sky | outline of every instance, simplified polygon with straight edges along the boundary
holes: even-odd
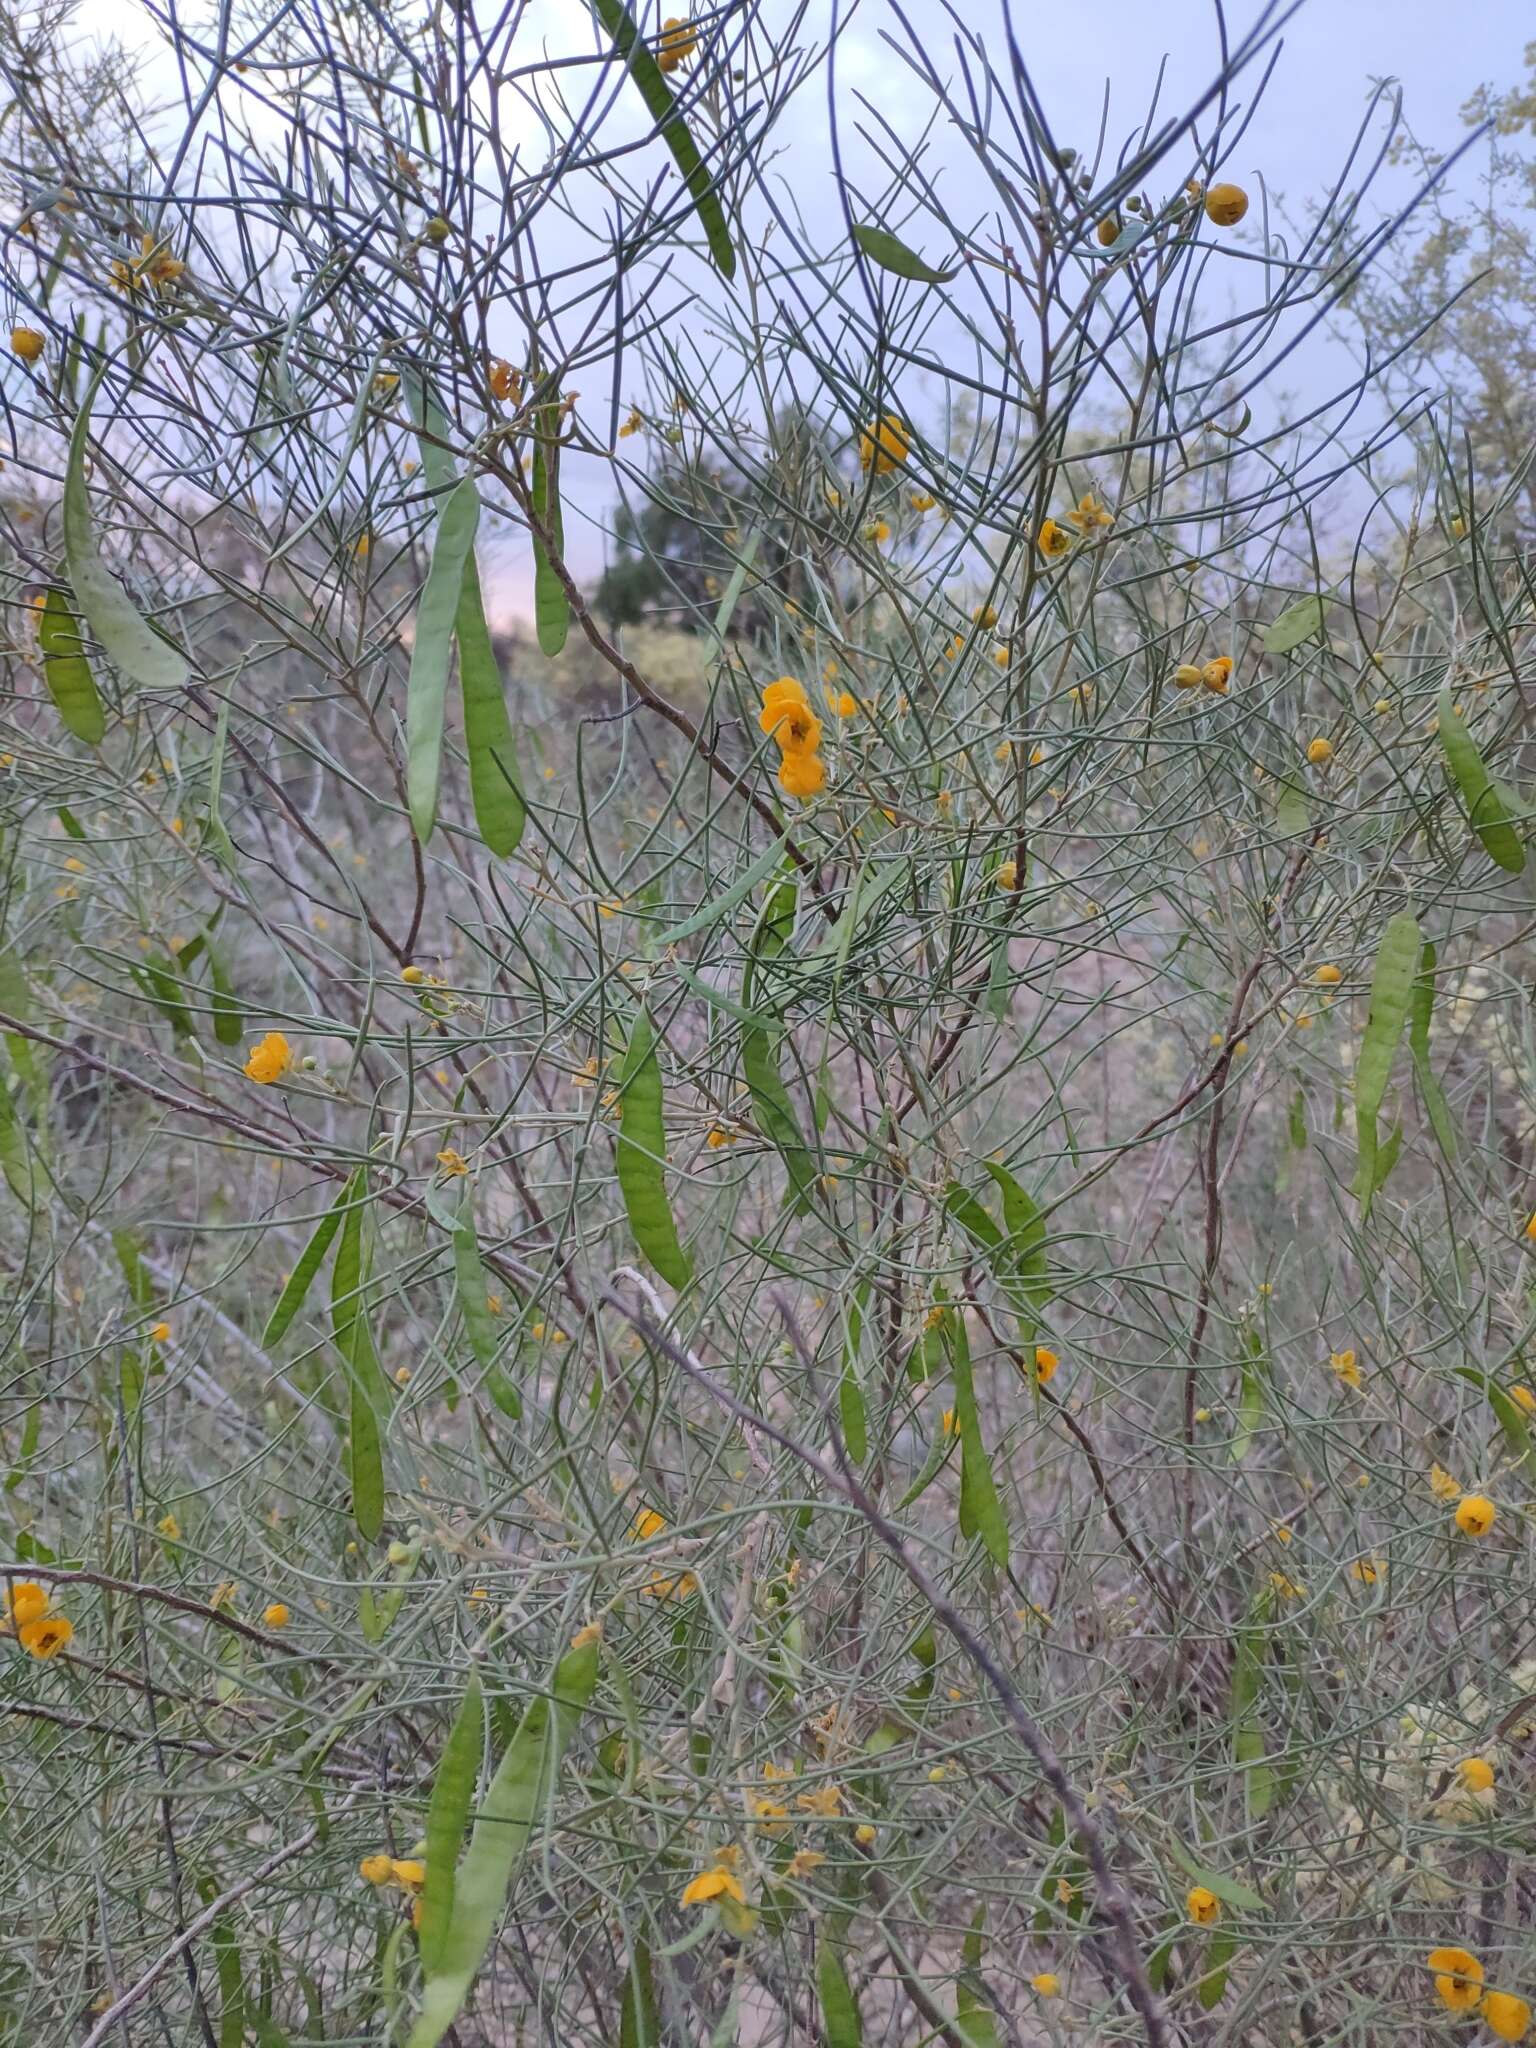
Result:
[[[1524,48],[1536,38],[1533,0],[1305,0],[1286,27],[1275,72],[1255,117],[1223,172],[1299,220],[1336,175],[1376,80],[1399,80],[1409,123],[1422,141],[1448,151],[1465,137],[1460,108],[1481,83],[1509,86],[1524,76]],[[1162,65],[1161,112],[1172,115],[1198,96],[1217,71],[1220,51],[1215,0],[1098,0],[1088,9],[1017,0],[1012,13],[1023,53],[1057,139],[1092,155],[1109,91],[1107,130],[1114,143],[1142,122]],[[812,0],[802,40],[823,43],[835,5],[844,19],[836,70],[837,100],[852,165],[861,159],[850,131],[863,114],[860,95],[905,139],[915,139],[932,114],[932,97],[892,52],[881,32],[902,33],[889,0]],[[803,90],[774,136],[780,172],[815,222],[822,192],[827,195],[821,221],[834,220],[825,76],[818,74]],[[85,29],[142,47],[150,93],[173,89],[174,73],[151,16],[133,0],[84,0],[78,19]],[[531,60],[544,46],[557,55],[593,47],[579,0],[530,0],[521,33]],[[958,138],[940,129],[929,146],[954,218],[975,219],[985,204],[983,181]],[[940,0],[898,0],[908,22],[940,71],[955,72],[954,20]],[[591,578],[600,568],[605,542],[594,524],[582,519],[582,481],[578,474],[566,486],[575,499],[566,534],[578,573]],[[960,0],[959,17],[1005,69],[1004,0]],[[1319,396],[1337,373],[1321,343],[1286,372],[1293,389],[1315,379]],[[1227,0],[1228,36],[1236,43],[1264,10],[1261,0]],[[684,8],[685,0],[643,0],[636,10],[645,26]],[[1477,188],[1477,152],[1457,172],[1459,189],[1470,198]],[[1383,203],[1407,194],[1408,173],[1383,180]],[[788,20],[798,0],[764,0],[767,17]],[[512,588],[523,569],[514,550],[505,565]],[[1236,91],[1245,98],[1258,67]]]

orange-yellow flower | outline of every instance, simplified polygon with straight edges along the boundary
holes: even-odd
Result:
[[[1463,2012],[1473,2010],[1479,2002],[1484,1975],[1483,1965],[1466,1948],[1447,1946],[1433,1949],[1426,1961],[1434,1977],[1434,1987],[1443,2004],[1451,2011]]]
[[[1456,1525],[1463,1534],[1475,1538],[1480,1538],[1487,1534],[1494,1524],[1497,1511],[1494,1503],[1484,1495],[1464,1495],[1455,1511]]]
[[[1050,517],[1043,521],[1036,538],[1037,545],[1041,553],[1049,559],[1058,558],[1068,552],[1073,544],[1072,535]]]
[[[1309,764],[1318,767],[1326,766],[1332,760],[1334,751],[1332,743],[1325,737],[1316,737],[1309,742],[1306,751],[1306,758]]]
[[[48,1594],[42,1586],[30,1581],[21,1581],[13,1584],[6,1601],[6,1613],[10,1622],[18,1628],[41,1619],[47,1614],[50,1603]]]
[[[681,1895],[681,1905],[704,1905],[721,1896],[729,1897],[739,1904],[745,1903],[745,1893],[740,1880],[732,1869],[722,1862],[702,1871],[689,1881]]]
[[[762,693],[762,708],[759,715],[759,728],[766,733],[774,732],[781,718],[794,709],[809,704],[804,687],[797,678],[785,675],[764,686]]]
[[[1059,1365],[1059,1356],[1052,1350],[1043,1346],[1036,1346],[1034,1353],[1034,1366],[1037,1383],[1043,1386],[1055,1375]]]
[[[822,721],[805,701],[785,707],[774,724],[773,737],[784,755],[811,753],[819,746],[822,734]]]
[[[445,1177],[456,1177],[468,1175],[469,1170],[468,1164],[461,1153],[451,1146],[439,1151],[436,1156],[438,1166]]]
[[[1213,1925],[1221,1918],[1221,1904],[1215,1893],[1206,1887],[1198,1884],[1190,1888],[1186,1896],[1186,1908],[1190,1917],[1197,1925]]]
[[[283,1078],[293,1067],[293,1057],[289,1043],[283,1033],[275,1031],[266,1034],[250,1051],[244,1070],[247,1076],[260,1085],[271,1085]]]
[[[1474,1794],[1489,1791],[1494,1787],[1495,1775],[1493,1768],[1484,1757],[1475,1755],[1462,1759],[1455,1768],[1461,1785]]]
[[[13,354],[28,364],[35,364],[42,356],[46,344],[44,335],[35,329],[22,325],[16,325],[11,329],[10,346]]]
[[[1519,2043],[1526,2039],[1532,2020],[1532,2008],[1528,2002],[1515,1994],[1499,1991],[1490,1991],[1483,1998],[1480,2009],[1481,2017],[1498,2039],[1510,2043]]]
[[[656,51],[658,67],[666,74],[676,70],[692,57],[697,47],[699,33],[691,19],[669,17],[664,20],[662,33]]]
[[[23,1649],[34,1658],[46,1660],[52,1657],[71,1640],[73,1632],[72,1624],[62,1615],[45,1615],[40,1618],[21,1625],[18,1629],[18,1639]]]
[[[1031,1987],[1040,1998],[1053,1999],[1060,1995],[1061,1987],[1059,1977],[1053,1972],[1040,1972],[1031,1977]]]
[[[1201,680],[1204,687],[1215,694],[1225,694],[1233,669],[1231,657],[1221,656],[1206,664],[1201,673]]]
[[[499,401],[521,398],[522,374],[508,362],[499,358],[492,361],[489,368],[488,381],[491,393]]]
[[[1342,981],[1342,971],[1337,965],[1326,963],[1315,969],[1314,980],[1320,986],[1336,986]]]
[[[359,1873],[365,1881],[376,1886],[382,1886],[390,1881],[392,1873],[392,1859],[386,1854],[380,1853],[364,1857],[359,1864]]]
[[[816,751],[786,754],[779,767],[778,778],[780,785],[788,795],[802,799],[813,797],[823,789],[826,779],[825,765]]]
[[[906,462],[910,449],[909,430],[901,417],[894,413],[888,413],[861,430],[858,446],[860,466],[867,472],[872,466],[877,474],[886,474]]]
[[[1528,1415],[1536,1415],[1536,1393],[1528,1384],[1520,1383],[1511,1386],[1508,1391],[1511,1399]]]
[[[162,1320],[153,1325],[149,1333],[150,1340],[157,1344],[163,1344],[169,1342],[172,1336],[172,1329],[169,1322]]]
[[[1219,183],[1212,186],[1205,195],[1204,204],[1206,215],[1214,225],[1225,228],[1238,224],[1246,214],[1249,204],[1248,196],[1242,188],[1232,183]]]
[[[263,1612],[262,1619],[265,1626],[274,1631],[286,1627],[290,1619],[290,1611],[287,1605],[281,1602],[274,1602],[267,1605]]]

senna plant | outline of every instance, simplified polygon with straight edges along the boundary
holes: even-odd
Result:
[[[1431,377],[1437,309],[1393,301],[1390,358],[1344,346],[1458,193],[1456,156],[1416,159],[1385,88],[1293,215],[1273,204],[1246,137],[1260,93],[1306,95],[1280,52],[1289,6],[1205,19],[1209,83],[1184,106],[1048,106],[1015,21],[731,0],[676,19],[622,0],[450,10],[319,0],[301,9],[145,10],[122,48],[90,42],[56,7],[0,21],[10,87],[0,192],[9,333],[0,475],[0,1440],[5,1731],[0,2040],[17,2043],[494,2044],[1429,2044],[1459,2015],[1512,2042],[1529,2028],[1533,1278],[1529,448],[1465,437]],[[903,91],[865,97],[871,50]]]

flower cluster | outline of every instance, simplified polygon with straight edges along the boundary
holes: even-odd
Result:
[[[50,1659],[72,1639],[73,1629],[67,1618],[53,1611],[50,1597],[45,1588],[32,1581],[19,1581],[12,1584],[4,1604],[5,1624],[27,1654],[40,1660]]]
[[[809,703],[803,686],[794,677],[784,676],[764,687],[759,723],[763,731],[772,735],[782,754],[777,778],[787,795],[810,799],[822,790],[826,781],[825,765],[818,753],[823,725]]]
[[[666,74],[678,69],[693,56],[697,48],[698,32],[693,20],[674,17],[665,18],[656,53],[658,68]]]
[[[1190,663],[1180,664],[1174,671],[1173,681],[1179,689],[1204,688],[1213,694],[1222,695],[1226,693],[1234,665],[1231,657],[1219,656],[1204,664]]]
[[[1532,2022],[1532,2008],[1526,2000],[1515,1994],[1498,1990],[1484,1990],[1484,1965],[1468,1950],[1459,1946],[1445,1946],[1434,1949],[1427,1958],[1436,1993],[1445,2009],[1458,2014],[1478,2011],[1491,2032],[1503,2042],[1518,2043],[1526,2039]]]

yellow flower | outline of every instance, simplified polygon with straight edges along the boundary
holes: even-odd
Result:
[[[785,756],[810,754],[819,746],[823,728],[820,719],[803,699],[797,703],[787,703],[777,706],[771,730],[773,738]],[[766,706],[763,716],[767,716]]]
[[[1030,1981],[1031,1987],[1040,1998],[1052,1999],[1060,1996],[1061,1988],[1059,1977],[1055,1973],[1046,1971],[1035,1974]]]
[[[1197,688],[1201,683],[1203,672],[1198,664],[1181,664],[1174,670],[1173,681],[1176,687],[1183,689]]]
[[[1376,1583],[1383,1568],[1380,1561],[1366,1558],[1356,1559],[1350,1568],[1350,1574],[1357,1582],[1368,1586]]]
[[[1494,1524],[1497,1510],[1494,1503],[1485,1496],[1473,1494],[1463,1496],[1455,1510],[1455,1521],[1459,1530],[1469,1537],[1480,1538],[1487,1534]]]
[[[663,32],[659,41],[656,54],[658,66],[665,74],[680,68],[696,51],[698,40],[697,30],[691,19],[668,17],[663,24]]]
[[[167,1512],[157,1523],[158,1532],[168,1541],[178,1541],[182,1533],[179,1521],[173,1512]]]
[[[1208,218],[1214,225],[1224,228],[1234,226],[1240,222],[1248,210],[1249,202],[1246,192],[1239,186],[1229,183],[1218,183],[1211,187],[1204,197],[1204,209]]]
[[[1303,1585],[1290,1579],[1284,1572],[1274,1571],[1269,1574],[1270,1584],[1280,1598],[1288,1600],[1304,1597],[1306,1589]]]
[[[366,1882],[376,1886],[382,1886],[390,1881],[393,1867],[392,1860],[387,1854],[380,1853],[364,1857],[359,1864],[359,1873]]]
[[[948,1440],[959,1433],[959,1424],[956,1409],[948,1408],[941,1413],[941,1435]]]
[[[1018,871],[1016,860],[1009,859],[1002,862],[996,871],[995,880],[998,887],[1006,891],[1012,891],[1017,887]]]
[[[1060,557],[1070,550],[1073,543],[1071,535],[1053,519],[1047,518],[1042,524],[1036,538],[1039,551],[1049,559]]]
[[[18,1639],[23,1649],[34,1658],[41,1660],[50,1659],[71,1640],[73,1632],[72,1624],[62,1615],[46,1615],[42,1617],[22,1624],[18,1628]]]
[[[10,346],[13,354],[28,364],[36,364],[45,350],[45,336],[33,328],[17,324],[11,329]]]
[[[290,1611],[287,1605],[281,1602],[274,1602],[267,1605],[262,1614],[263,1625],[274,1631],[285,1628],[290,1620]]]
[[[233,1607],[237,1589],[234,1582],[225,1581],[216,1586],[209,1598],[209,1605],[215,1611],[223,1611]]]
[[[858,446],[860,466],[867,472],[872,465],[877,474],[886,474],[906,461],[910,452],[909,432],[905,422],[896,413],[887,413],[861,430]]]
[[[798,1881],[809,1875],[828,1860],[823,1852],[812,1850],[802,1850],[795,1853],[787,1864],[785,1874],[792,1881]]]
[[[1043,1346],[1036,1346],[1034,1353],[1034,1366],[1037,1383],[1043,1386],[1055,1375],[1059,1365],[1059,1356],[1052,1350]]]
[[[283,1033],[274,1031],[266,1034],[250,1051],[244,1070],[248,1078],[261,1085],[271,1085],[283,1078],[292,1068],[294,1063],[289,1043]]]
[[[910,495],[908,501],[911,509],[920,514],[934,507],[937,501],[931,494],[924,492],[915,492]]]
[[[846,690],[838,692],[829,689],[826,694],[829,707],[839,718],[850,718],[856,715],[859,708],[857,700],[852,693]]]
[[[19,1628],[42,1619],[48,1612],[50,1603],[48,1592],[36,1582],[20,1581],[13,1584],[6,1600],[6,1615],[11,1624]]]
[[[813,797],[823,789],[826,779],[825,765],[815,751],[786,753],[779,767],[778,780],[787,795],[803,799]]]
[[[1362,1377],[1354,1349],[1348,1348],[1330,1353],[1330,1366],[1342,1384],[1356,1390],[1362,1386]]]
[[[172,1335],[172,1330],[169,1322],[162,1320],[153,1325],[149,1333],[150,1341],[159,1344],[170,1342]]]
[[[391,1878],[409,1892],[418,1892],[423,1885],[426,1873],[424,1863],[415,1859],[391,1859]]]
[[[834,1784],[816,1787],[797,1796],[796,1804],[801,1810],[822,1818],[831,1818],[840,1813],[842,1806],[842,1792],[840,1787]]]
[[[469,1170],[467,1162],[459,1151],[452,1147],[446,1147],[438,1152],[436,1156],[438,1166],[446,1177],[466,1176]]]
[[[1457,1497],[1461,1490],[1458,1482],[1448,1471],[1437,1463],[1432,1463],[1429,1476],[1429,1483],[1432,1491],[1438,1499],[1447,1500]]]
[[[766,1796],[756,1795],[749,1800],[750,1810],[755,1823],[771,1834],[781,1833],[791,1823],[788,1808],[781,1803]]]
[[[809,706],[804,686],[794,676],[784,675],[764,686],[761,693],[762,705],[758,721],[761,730],[766,733],[774,733],[783,719],[795,710]]]
[[[876,519],[865,524],[862,530],[863,539],[875,545],[882,545],[891,538],[891,528],[885,519]]]
[[[1331,761],[1334,751],[1332,744],[1326,737],[1316,737],[1309,742],[1306,749],[1306,758],[1309,764],[1320,767],[1325,766]]]
[[[1484,1973],[1482,1964],[1465,1948],[1448,1946],[1433,1949],[1426,1961],[1434,1977],[1434,1987],[1443,2004],[1451,2011],[1463,2012],[1473,2010],[1479,2002]]]
[[[684,1905],[704,1905],[721,1896],[731,1898],[739,1904],[745,1904],[745,1894],[740,1880],[732,1869],[722,1862],[703,1870],[690,1880],[682,1892],[680,1903]]]
[[[710,1149],[720,1149],[736,1142],[736,1134],[715,1125],[707,1134],[706,1143]]]
[[[1536,1242],[1536,1211],[1533,1211],[1525,1227],[1525,1235],[1531,1241]]]
[[[1492,1790],[1495,1780],[1494,1770],[1485,1758],[1476,1755],[1462,1759],[1456,1767],[1457,1776],[1463,1788],[1474,1793],[1482,1793]]]
[[[632,1531],[632,1541],[646,1541],[665,1532],[667,1525],[664,1517],[651,1508],[641,1508],[636,1516]]]
[[[1522,1383],[1510,1387],[1508,1391],[1511,1399],[1528,1415],[1536,1415],[1536,1392],[1528,1385]]]
[[[1342,970],[1335,964],[1323,964],[1315,970],[1314,981],[1321,986],[1337,986],[1342,980]]]
[[[854,1840],[860,1847],[869,1847],[876,1841],[878,1830],[874,1825],[866,1822],[859,1825],[854,1832]]]
[[[1223,655],[1204,665],[1201,674],[1201,680],[1204,687],[1215,694],[1226,694],[1233,667],[1232,659]]]
[[[401,980],[406,984],[414,987],[425,983],[428,977],[424,969],[414,964],[409,964],[401,970]]]
[[[1068,512],[1067,519],[1082,532],[1090,532],[1096,529],[1112,527],[1115,515],[1111,515],[1092,491],[1083,494],[1075,508]]]
[[[988,631],[998,623],[998,613],[992,605],[983,605],[975,608],[971,615],[973,623]]]
[[[1221,1905],[1215,1894],[1205,1886],[1196,1884],[1186,1894],[1186,1908],[1191,1919],[1199,1925],[1213,1925],[1221,1918]]]
[[[1500,2040],[1510,2043],[1518,2043],[1525,2040],[1532,2021],[1532,2009],[1529,2003],[1517,1995],[1499,1991],[1490,1991],[1483,1998],[1480,2009],[1481,2016],[1488,2027]]]
[[[504,359],[496,358],[489,365],[488,382],[491,393],[499,401],[520,398],[523,379],[520,372]]]

